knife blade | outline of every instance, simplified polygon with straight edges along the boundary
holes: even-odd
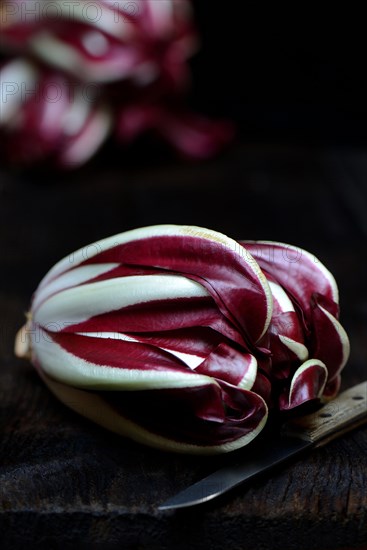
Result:
[[[205,503],[244,483],[252,480],[270,471],[277,466],[290,460],[304,453],[312,448],[321,446],[367,422],[367,380],[347,390],[315,412],[285,423],[278,438],[270,441],[269,445],[257,447],[247,458],[231,465],[225,466],[180,492],[166,501],[157,508],[160,510],[171,510],[189,507]]]

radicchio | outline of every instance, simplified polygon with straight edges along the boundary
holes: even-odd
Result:
[[[304,250],[282,243],[245,241],[237,242],[215,231],[191,226],[162,225],[136,229],[99,241],[79,250],[57,263],[42,280],[33,297],[27,325],[18,336],[17,348],[19,356],[30,350],[32,362],[50,389],[67,405],[105,427],[143,443],[166,450],[186,453],[209,454],[232,451],[246,445],[258,435],[266,424],[269,410],[292,410],[307,402],[330,399],[338,392],[341,372],[349,356],[348,337],[339,322],[338,292],[334,277],[317,259]]]

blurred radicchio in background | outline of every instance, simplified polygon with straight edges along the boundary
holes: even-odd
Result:
[[[124,1],[0,0],[1,32],[1,63],[0,67],[1,95],[0,129],[5,156],[13,162],[26,164],[50,161],[61,167],[75,167],[88,161],[111,135],[120,144],[127,144],[147,130],[152,131],[170,143],[177,151],[185,156],[203,158],[213,155],[232,137],[233,131],[229,123],[211,121],[190,111],[184,103],[190,82],[188,59],[197,51],[198,43],[193,23],[192,9],[189,0],[144,0]]]

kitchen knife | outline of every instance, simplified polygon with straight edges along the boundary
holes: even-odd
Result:
[[[315,412],[298,418],[284,424],[277,439],[271,439],[266,446],[258,447],[245,458],[236,463],[222,468],[177,494],[159,506],[159,510],[167,510],[184,508],[204,503],[215,498],[245,482],[248,482],[286,461],[301,454],[311,448],[321,446],[349,431],[367,422],[367,380],[347,390]]]

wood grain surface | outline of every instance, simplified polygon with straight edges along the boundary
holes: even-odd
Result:
[[[0,548],[123,548],[134,549],[195,548],[270,550],[357,550],[367,549],[367,428],[361,428],[245,489],[239,489],[203,507],[174,513],[158,512],[156,506],[181,489],[219,467],[228,457],[202,458],[170,455],[143,447],[109,433],[69,411],[53,397],[27,362],[14,358],[13,343],[16,331],[22,325],[32,292],[49,267],[69,252],[100,238],[135,227],[157,223],[185,223],[211,227],[235,238],[280,240],[310,249],[334,273],[340,288],[342,321],[351,339],[351,357],[343,378],[343,389],[367,379],[367,214],[367,151],[363,149],[332,149],[236,144],[215,160],[199,163],[177,161],[159,151],[146,151],[143,163],[137,152],[128,155],[123,169],[115,162],[98,161],[71,174],[11,171],[0,173],[0,481]]]

